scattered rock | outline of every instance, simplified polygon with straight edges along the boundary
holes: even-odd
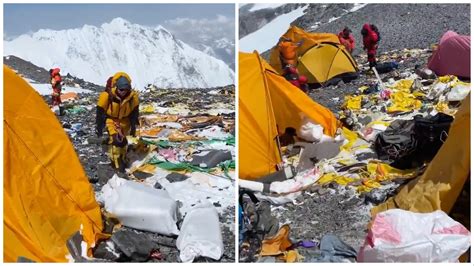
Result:
[[[170,183],[179,182],[183,181],[189,178],[189,176],[182,174],[174,172],[166,176],[166,178]]]
[[[122,252],[129,258],[133,261],[140,262],[147,261],[149,257],[151,251],[157,248],[157,246],[151,239],[148,235],[143,233],[139,233],[134,230],[123,228],[112,235],[111,239],[118,249]]]
[[[97,246],[93,252],[93,256],[96,258],[105,259],[105,260],[117,262],[121,259],[121,253],[115,249],[115,245],[112,241],[108,240],[107,241],[103,241]]]

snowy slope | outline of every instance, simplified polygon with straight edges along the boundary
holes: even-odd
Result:
[[[279,39],[288,29],[291,23],[298,18],[304,15],[304,12],[307,6],[301,7],[290,12],[279,16],[258,30],[248,35],[241,39],[239,43],[239,50],[245,52],[251,52],[256,49],[260,54],[271,48],[277,43]]]
[[[274,9],[281,6],[287,4],[285,3],[272,3],[274,4],[266,3],[261,3],[257,4],[253,4],[253,6],[248,10],[251,12],[253,12],[259,10],[268,8],[273,9]]]
[[[73,75],[98,84],[104,84],[108,77],[119,71],[124,71],[131,75],[133,86],[139,90],[150,83],[160,87],[204,88],[234,84],[234,73],[224,62],[193,48],[177,39],[163,27],[159,26],[154,29],[131,23],[121,18],[117,18],[98,27],[86,25],[81,28],[57,31],[49,30],[41,30],[31,35],[23,35],[11,41],[4,41],[4,55],[15,55],[47,69],[58,66],[62,69],[63,74],[69,73]]]
[[[29,84],[41,95],[51,95],[52,93],[52,89],[50,84],[44,84],[34,83],[30,81],[29,80]],[[92,91],[85,89],[78,87],[80,88],[65,86],[64,85],[62,93],[74,92],[79,93],[92,93]]]
[[[193,46],[197,49],[211,56],[222,60],[225,62],[233,69],[234,62],[235,58],[235,44],[226,38],[220,38],[213,41],[208,45],[203,42]]]

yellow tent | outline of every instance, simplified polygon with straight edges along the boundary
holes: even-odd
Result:
[[[340,42],[337,35],[330,33],[309,33],[295,26],[291,26],[288,30],[282,37],[290,40],[295,43],[302,41],[301,45],[297,50],[298,56],[298,63],[297,67],[300,74],[305,75],[308,79],[308,83],[323,83],[339,75],[347,73],[353,73],[358,71],[357,64],[350,54]],[[282,70],[279,51],[277,46],[272,48],[270,56],[270,65],[281,74]]]
[[[4,196],[4,243],[4,262],[16,262],[20,256],[39,262],[54,262],[67,261],[66,256],[68,252],[65,241],[82,228],[82,233],[86,242],[91,245],[95,242],[97,234],[101,232],[103,226],[99,207],[96,201],[91,187],[68,137],[54,115],[37,92],[25,81],[4,65],[3,73],[4,77]]]
[[[423,175],[407,184],[398,194],[387,201],[373,208],[372,213],[373,215],[386,210],[394,208],[398,208],[415,212],[425,213],[440,210],[449,213],[462,190],[463,186],[470,174],[470,95],[464,99],[459,111],[455,114],[455,119],[449,131],[449,136],[429,165]]]
[[[337,121],[331,111],[316,103],[303,92],[282,77],[255,52],[251,54],[239,53],[239,177],[243,179],[255,179],[275,171],[277,166],[281,161],[276,141],[278,134],[282,134],[288,126],[297,129],[301,126],[303,115],[324,127],[325,135],[335,136]]]

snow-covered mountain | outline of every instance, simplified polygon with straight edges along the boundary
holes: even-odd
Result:
[[[130,74],[133,86],[140,89],[149,84],[153,84],[159,87],[188,88],[204,88],[228,85],[234,83],[234,72],[224,62],[196,49],[177,39],[167,30],[161,26],[151,28],[131,23],[121,18],[115,18],[110,23],[106,23],[98,27],[85,25],[81,28],[57,31],[43,29],[30,35],[22,35],[10,41],[4,41],[4,55],[14,55],[47,69],[54,67],[61,67],[63,75],[69,72],[73,75],[98,84],[104,84],[108,77],[118,71],[124,71]]]
[[[197,44],[197,49],[202,51],[209,55],[222,60],[229,65],[231,69],[234,69],[235,63],[234,65],[235,53],[235,47],[234,43],[226,38],[222,38],[213,41],[208,45],[203,43]]]

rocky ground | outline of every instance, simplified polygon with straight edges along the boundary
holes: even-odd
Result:
[[[385,52],[393,50],[417,48],[429,48],[431,44],[436,44],[444,32],[448,30],[452,30],[462,34],[470,35],[470,4],[369,4],[354,12],[345,14],[341,13],[341,9],[347,9],[351,7],[338,5],[327,5],[325,11],[320,11],[321,5],[311,5],[306,14],[292,23],[309,31],[322,32],[332,32],[336,34],[346,26],[352,29],[356,42],[356,49],[353,54],[363,53],[362,46],[362,41],[360,32],[362,25],[366,23],[375,24],[379,29],[381,36],[381,41],[379,45],[379,52]],[[324,22],[319,27],[315,28],[311,28],[318,21]],[[340,17],[339,19],[326,23],[331,17]],[[317,19],[323,13],[324,17]]]
[[[357,55],[364,52],[362,48],[362,40],[360,32],[362,25],[366,23],[375,24],[379,29],[381,36],[378,52],[387,52],[395,50],[418,48],[429,48],[433,44],[438,43],[443,33],[449,30],[455,31],[461,34],[470,35],[470,4],[369,4],[353,12],[347,12],[353,8],[355,4],[309,4],[304,15],[290,23],[310,32],[328,32],[337,34],[346,26],[352,29],[356,44],[353,54]],[[260,28],[276,16],[287,13],[297,8],[293,3],[273,9],[264,9],[249,13],[244,10],[240,11],[246,19],[240,23],[239,39],[246,35]],[[264,58],[268,59],[269,51],[262,53]]]

